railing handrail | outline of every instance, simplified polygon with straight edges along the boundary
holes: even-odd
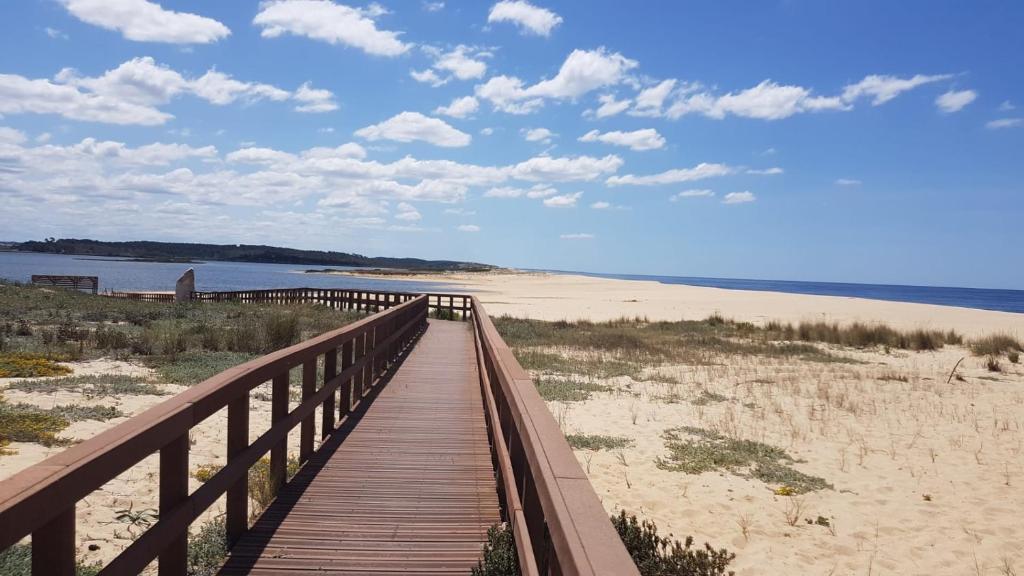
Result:
[[[520,365],[477,298],[472,296],[473,320],[483,356],[481,383],[490,386],[497,405],[498,421],[491,426],[492,442],[507,447],[514,475],[517,500],[521,502],[528,538],[515,536],[520,558],[531,555],[541,574],[612,576],[639,575],[638,570],[611,524],[608,516],[557,424],[528,374]],[[522,524],[510,519],[513,530],[521,529]],[[523,550],[523,542],[528,542],[533,550]],[[502,467],[497,465],[497,473],[503,474]]]
[[[303,423],[303,452],[311,452],[314,409],[324,403],[325,436],[333,431],[334,400],[338,387],[359,385],[365,391],[411,341],[412,335],[427,318],[425,294],[322,335],[228,369],[118,425],[22,471],[0,483],[0,551],[33,534],[33,573],[63,573],[74,566],[74,508],[77,502],[149,455],[161,452],[160,519],[104,569],[102,574],[134,574],[160,554],[160,574],[178,572],[174,569],[165,570],[163,555],[169,546],[180,544],[180,563],[176,557],[170,564],[184,566],[184,540],[189,524],[233,486],[245,485],[245,472],[265,453],[271,450],[271,469],[283,476],[286,454],[275,453],[290,430]],[[192,494],[187,494],[188,432],[195,426],[224,407],[228,407],[228,464]],[[250,444],[248,440],[248,391],[271,380],[275,383],[272,401],[274,414],[270,429]],[[288,412],[288,371],[303,366],[303,401]],[[232,455],[232,411],[242,399],[245,410],[238,412],[247,432]],[[316,366],[320,355],[324,355],[324,379],[322,388],[315,389]],[[168,488],[163,477],[165,464],[175,469]],[[228,527],[230,533],[233,516],[229,491]],[[342,353],[342,370],[335,374],[339,349]],[[56,544],[59,550],[44,550],[47,543]],[[61,556],[59,563],[46,555]],[[70,565],[65,557],[70,544]]]

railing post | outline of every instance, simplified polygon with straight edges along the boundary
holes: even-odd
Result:
[[[160,450],[159,463],[159,508],[161,517],[168,516],[173,509],[188,499],[188,481],[189,437],[187,432],[173,440]],[[186,527],[159,555],[158,568],[158,576],[185,576],[187,561],[187,541],[188,531]]]
[[[357,381],[355,389],[357,397],[357,401],[361,402],[366,390],[366,382],[367,366],[365,360],[361,370],[360,369],[356,378]],[[356,338],[356,348],[355,352],[357,360],[364,360],[367,352],[367,341],[368,333],[364,332]]]
[[[274,377],[272,381],[271,415],[272,419],[271,427],[287,417],[289,400],[289,371],[285,372]],[[275,496],[284,485],[286,478],[287,456],[287,434],[283,439],[271,448],[270,459],[270,477],[271,491]]]
[[[315,413],[311,412],[310,415],[303,419],[300,431],[300,452],[299,459],[300,463],[306,462],[313,450],[313,441],[315,430]],[[304,363],[302,371],[302,400],[303,402],[315,394],[316,386],[317,359],[315,358]]]
[[[341,384],[340,388],[339,419],[347,415],[351,408],[352,404],[352,393],[354,378],[353,376]],[[351,367],[354,362],[353,353],[354,355],[354,344],[353,340],[348,340],[342,344],[342,372]]]
[[[226,526],[227,538],[229,547],[235,543],[248,528],[248,475],[246,474],[228,488],[226,495]],[[228,409],[227,459],[229,464],[244,450],[248,447],[249,403],[249,395],[247,391],[243,396],[229,403]]]
[[[72,507],[58,515],[44,526],[35,531],[32,535],[32,557],[31,562],[33,575],[75,576],[76,570],[75,525],[75,509]]]
[[[322,407],[322,438],[326,438],[334,431],[335,425],[334,412],[335,414],[335,394],[332,393],[325,398]],[[330,380],[334,378],[337,372],[337,350],[332,348],[325,353],[324,368],[324,376],[323,385],[326,385]]]

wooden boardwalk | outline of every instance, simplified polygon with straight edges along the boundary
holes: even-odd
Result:
[[[430,319],[428,328],[389,382],[375,388],[282,491],[253,528],[238,541],[220,574],[468,574],[479,558],[488,527],[500,521],[496,481],[490,452],[471,324]]]

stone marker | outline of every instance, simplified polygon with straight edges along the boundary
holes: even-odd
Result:
[[[195,293],[195,280],[194,269],[190,268],[176,281],[175,294],[175,302],[178,303],[191,301],[191,296],[194,291]]]

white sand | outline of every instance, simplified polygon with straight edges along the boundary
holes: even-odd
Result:
[[[723,289],[559,274],[497,272],[400,277],[404,279],[450,283],[478,295],[491,317],[501,314],[547,320],[569,319],[607,320],[625,316],[642,316],[655,320],[703,319],[716,312],[733,319],[758,323],[773,320],[792,322],[807,320],[885,322],[894,327],[905,329],[926,328],[953,329],[970,336],[1002,332],[1024,337],[1024,314],[981,310],[944,306],[839,297]]]

